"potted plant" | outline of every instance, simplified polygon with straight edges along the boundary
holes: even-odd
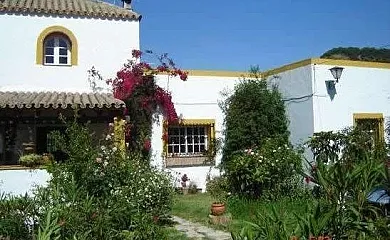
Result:
[[[187,194],[188,192],[187,182],[190,180],[187,175],[188,174],[184,174],[181,178],[181,182],[182,190],[183,194]]]
[[[226,209],[225,204],[227,196],[227,181],[225,177],[221,176],[219,176],[209,180],[208,181],[206,185],[206,191],[211,195],[214,200],[211,205],[211,214],[215,216],[219,216],[225,213]]]
[[[38,167],[38,166],[42,165],[42,156],[34,153],[30,154],[27,154],[20,157],[19,161],[20,165],[32,168]]]

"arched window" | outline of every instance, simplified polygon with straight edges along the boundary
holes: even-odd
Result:
[[[71,65],[71,49],[72,47],[70,42],[66,36],[62,34],[60,34],[54,33],[45,38],[44,45],[44,57],[43,61],[44,65]]]
[[[52,26],[43,30],[38,37],[37,41],[36,54],[36,63],[40,65],[72,66],[77,65],[78,61],[78,47],[77,40],[72,32],[66,28],[59,26]]]

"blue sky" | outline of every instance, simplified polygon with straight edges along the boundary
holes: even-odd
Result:
[[[200,0],[196,1],[184,0],[133,0],[133,8],[143,16],[141,23],[141,49],[151,49],[158,52],[168,52],[182,68],[191,69],[236,70],[247,70],[252,65],[259,65],[261,69],[268,69],[312,57],[316,57],[333,47],[344,46],[366,47],[364,46],[378,47],[390,45],[390,0],[235,0]]]

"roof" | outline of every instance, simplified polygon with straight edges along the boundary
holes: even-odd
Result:
[[[64,16],[81,16],[95,18],[110,18],[128,20],[140,20],[142,16],[129,9],[122,8],[114,5],[97,0],[0,0],[0,13],[3,12],[20,14],[24,14],[28,13],[33,14],[48,14]]]
[[[125,103],[122,101],[113,97],[113,95],[108,93],[77,93],[55,92],[17,92],[0,92],[0,109],[11,108],[19,108],[17,109],[26,108],[55,108],[53,109],[61,108],[63,109],[70,108],[74,109],[79,108],[90,108],[121,109],[125,107]]]
[[[320,65],[331,65],[346,66],[367,68],[390,69],[390,63],[374,62],[363,61],[347,60],[326,59],[322,58],[311,58],[295,62],[272,69],[266,70],[261,73],[265,76],[273,75],[291,70],[313,64]],[[230,77],[235,79],[243,76],[247,76],[249,72],[235,71],[213,70],[185,70],[188,71],[190,76],[203,76],[226,77]]]

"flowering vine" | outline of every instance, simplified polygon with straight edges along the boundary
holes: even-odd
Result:
[[[162,112],[165,118],[168,123],[174,123],[178,121],[178,116],[174,106],[170,92],[156,84],[155,76],[159,74],[164,74],[173,77],[178,77],[181,81],[186,81],[188,77],[188,73],[178,68],[171,58],[169,58],[167,54],[157,55],[150,51],[143,52],[139,50],[132,50],[132,59],[127,62],[117,73],[116,78],[106,80],[106,84],[112,89],[115,98],[123,100],[126,104],[125,115],[130,115],[130,122],[126,127],[126,141],[130,143],[130,148],[136,148],[139,150],[149,152],[150,148],[150,140],[152,123],[154,114],[158,112]],[[156,66],[152,66],[143,59],[152,56],[158,59],[158,63]],[[99,72],[90,70],[90,74],[94,74],[98,75]],[[98,80],[103,78],[97,75]]]

